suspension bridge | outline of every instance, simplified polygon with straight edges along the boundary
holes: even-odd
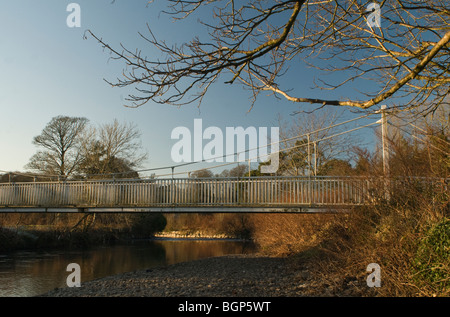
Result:
[[[372,192],[376,185],[374,181],[358,177],[291,177],[269,176],[267,177],[233,178],[185,178],[163,179],[103,180],[52,182],[6,183],[0,184],[0,212],[321,212],[331,209],[339,209],[371,203],[374,199]]]
[[[406,180],[390,180],[383,178],[343,177],[306,177],[268,176],[266,177],[232,178],[187,178],[161,179],[101,180],[52,182],[6,183],[0,184],[0,212],[163,212],[167,213],[208,212],[293,212],[309,213],[337,211],[357,206],[373,204],[385,198],[387,182],[392,190]],[[435,186],[448,186],[448,179],[438,179],[418,178],[413,181],[424,189]]]

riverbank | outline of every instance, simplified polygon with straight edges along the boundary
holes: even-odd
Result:
[[[50,229],[46,228],[42,229],[29,229],[22,227],[18,227],[10,228],[0,227],[0,252],[11,252],[23,250],[50,249],[66,248],[73,249],[80,249],[98,246],[130,242],[134,240],[185,239],[219,240],[223,239],[228,240],[246,240],[239,237],[223,234],[210,234],[200,231],[181,231],[157,232],[152,235],[144,236],[140,235],[138,236],[129,230],[99,229],[93,229],[86,231],[77,231]]]
[[[103,245],[109,245],[123,241],[130,240],[130,232],[119,230],[109,230],[95,229],[87,231],[75,231],[56,229],[30,229],[18,227],[19,228],[10,228],[0,227],[0,252],[11,252],[23,250],[36,250],[45,249],[47,250],[65,248],[72,249],[80,249]]]
[[[138,233],[128,228],[94,228],[87,230],[71,230],[67,228],[58,228],[50,226],[18,226],[0,227],[0,252],[7,252],[30,249],[55,248],[84,248],[102,245],[110,245],[115,243],[128,242],[137,239],[227,239],[248,240],[241,237],[223,233],[214,233],[198,230],[182,230],[162,231],[151,234]]]
[[[333,286],[332,283],[325,283],[314,275],[309,265],[302,266],[294,265],[289,257],[270,257],[252,254],[253,255],[233,255],[209,258],[166,266],[121,274],[82,283],[80,288],[62,288],[53,290],[41,296],[46,297],[205,297],[287,297],[310,296],[368,296],[368,287],[362,285],[360,280],[354,278],[342,282],[340,287]]]

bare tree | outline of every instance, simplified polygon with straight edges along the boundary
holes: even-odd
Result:
[[[215,0],[171,0],[166,12],[178,21],[210,9],[213,23],[201,22],[208,31],[209,39],[205,42],[196,37],[188,43],[171,46],[156,37],[149,26],[147,34],[139,33],[146,44],[159,50],[166,56],[165,60],[149,59],[142,49],[114,48],[92,32],[87,31],[112,54],[112,58],[121,60],[127,65],[122,77],[109,84],[118,87],[136,87],[137,95],[129,95],[130,106],[139,106],[151,101],[158,103],[180,105],[195,102],[200,103],[211,85],[224,76],[227,84],[238,82],[252,90],[254,101],[261,92],[268,91],[294,102],[316,104],[320,106],[346,106],[368,109],[392,97],[407,97],[396,109],[409,109],[426,102],[430,105],[426,111],[433,111],[442,103],[449,105],[445,97],[449,92],[450,81],[449,72],[450,12],[447,0],[398,0],[375,2],[350,0],[342,1],[272,0],[225,1]],[[327,73],[340,72],[339,80],[329,82],[322,79],[316,84],[319,88],[335,90],[349,84],[356,85],[367,80],[374,81],[373,90],[364,92],[366,96],[362,101],[350,97],[337,100],[329,100],[317,97],[291,95],[290,89],[295,87],[283,87],[279,81],[289,68],[301,60]]]
[[[33,143],[43,150],[40,150],[30,158],[30,162],[26,166],[26,168],[52,175],[69,176],[77,170],[81,161],[81,153],[80,149],[81,139],[81,135],[87,124],[88,120],[82,117],[76,117],[58,116],[51,119],[41,133],[33,139]]]
[[[423,105],[409,112],[404,112],[389,116],[388,125],[388,132],[386,136],[388,154],[389,173],[392,177],[405,176],[421,176],[430,177],[447,178],[450,170],[450,108],[439,108],[434,113],[430,113],[426,116],[420,115],[428,105]],[[383,157],[383,138],[380,126],[375,131],[378,141],[373,151],[359,147],[354,148],[356,166],[354,170],[355,174],[363,176],[380,176],[385,175]]]
[[[280,117],[278,120],[280,129],[280,139],[283,140],[280,144],[280,164],[279,173],[291,175],[302,175],[319,174],[330,168],[330,164],[336,164],[350,161],[353,148],[362,143],[357,133],[347,133],[347,131],[354,127],[344,123],[350,120],[344,121],[340,112],[327,110],[329,111],[325,112],[321,111],[310,114],[299,114],[293,118],[290,122],[284,120]]]
[[[81,167],[81,172],[97,178],[103,178],[109,176],[105,174],[114,174],[115,177],[124,178],[136,177],[137,173],[133,170],[140,166],[147,158],[147,153],[143,152],[140,140],[141,133],[135,125],[127,123],[119,123],[116,119],[111,123],[102,125],[97,128],[91,128],[85,135],[83,143],[83,161]]]
[[[432,115],[424,116],[418,116],[414,113],[402,113],[395,116],[390,116],[389,125],[388,141],[390,173],[392,175],[431,176],[447,178],[450,170],[450,108],[445,109],[441,108]],[[376,154],[381,158],[382,154],[381,144],[379,143]],[[381,141],[381,131],[378,131],[378,137]]]

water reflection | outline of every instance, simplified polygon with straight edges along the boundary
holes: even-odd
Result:
[[[141,241],[126,245],[120,245],[96,248],[83,251],[54,251],[50,252],[36,251],[23,251],[10,254],[0,254],[0,296],[36,296],[58,287],[66,287],[66,279],[70,272],[66,272],[67,264],[72,263],[78,263],[81,268],[81,282],[101,278],[106,276],[124,272],[145,269],[153,267],[221,255],[250,253],[254,251],[253,246],[240,241],[214,240],[160,240],[158,241]]]

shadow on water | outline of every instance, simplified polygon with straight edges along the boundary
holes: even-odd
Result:
[[[232,254],[243,254],[255,252],[255,247],[247,242],[231,240],[194,240],[172,239],[161,239],[157,240],[144,240],[131,242],[126,244],[93,248],[86,250],[69,251],[63,250],[47,252],[43,251],[23,251],[5,254],[0,254],[0,296],[4,297],[17,296],[34,296],[42,294],[55,288],[66,287],[66,279],[71,272],[66,271],[67,265],[71,263],[79,263],[81,270],[81,283],[87,281],[125,272],[145,269],[204,258]]]

